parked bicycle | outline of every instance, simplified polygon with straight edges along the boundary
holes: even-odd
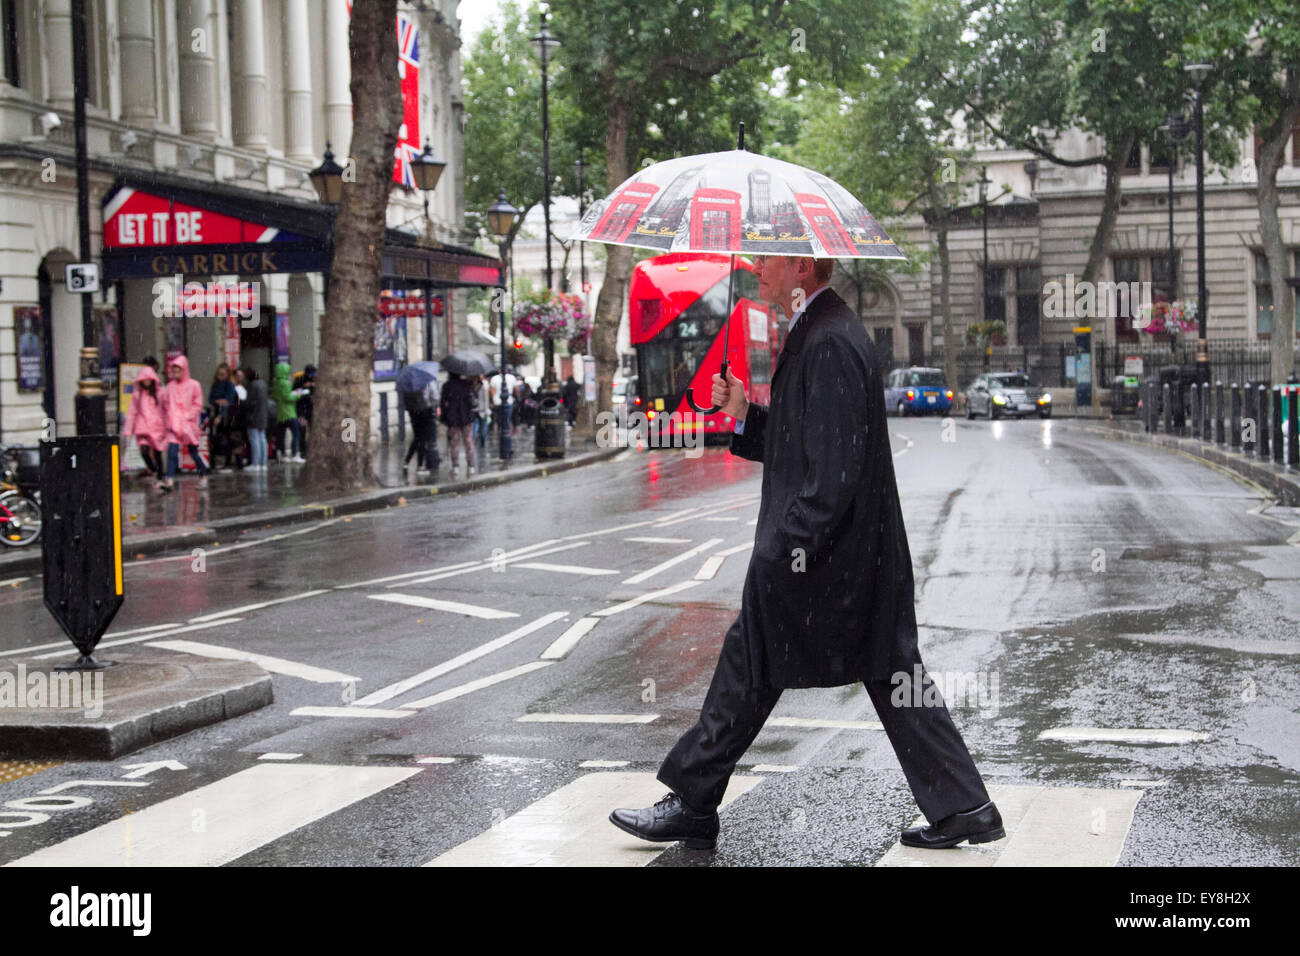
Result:
[[[26,547],[39,539],[42,529],[42,513],[40,501],[40,448],[0,445],[0,544],[9,547]]]

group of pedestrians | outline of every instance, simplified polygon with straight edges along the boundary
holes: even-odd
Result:
[[[225,469],[261,471],[267,470],[270,426],[275,423],[274,442],[281,461],[304,462],[312,414],[312,393],[315,387],[316,368],[309,364],[294,378],[287,363],[279,363],[271,390],[252,367],[233,369],[225,362],[217,367],[205,402],[201,384],[190,375],[187,357],[178,354],[167,361],[167,385],[161,384],[157,359],[149,355],[135,381],[131,404],[121,434],[134,438],[154,488],[171,492],[183,449],[192,458],[199,476],[199,488],[206,488],[212,467],[200,451],[201,437],[207,431],[213,463],[223,458]],[[287,454],[286,436],[292,438],[292,456]]]

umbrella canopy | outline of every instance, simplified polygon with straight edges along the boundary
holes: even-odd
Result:
[[[495,371],[497,367],[489,357],[481,351],[465,349],[461,349],[443,358],[443,367],[450,373],[461,375],[487,374]]]
[[[755,255],[812,256],[830,258],[906,258],[862,203],[838,183],[805,167],[738,149],[666,160],[642,169],[607,197],[592,204],[569,239],[654,248],[666,252],[716,252]]]
[[[421,361],[405,366],[398,374],[395,381],[396,388],[399,392],[408,393],[420,392],[431,381],[436,380],[440,370],[439,363],[432,361]]]

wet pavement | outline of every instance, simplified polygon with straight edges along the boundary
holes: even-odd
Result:
[[[757,509],[761,467],[712,447],[696,458],[679,450],[635,451],[570,472],[277,531],[257,531],[201,549],[129,562],[126,604],[101,648],[107,658],[118,641],[196,654],[214,646],[259,662],[273,673],[275,704],[107,764],[73,761],[0,781],[0,863],[91,860],[288,865],[358,864],[419,865],[441,859],[557,863],[587,858],[633,865],[881,864],[919,813],[863,688],[787,691],[737,772],[745,787],[723,811],[716,853],[638,842],[603,820],[619,799],[663,794],[653,775],[666,752],[696,717],[725,631],[736,615]],[[1027,801],[1022,823],[1001,842],[953,851],[924,851],[935,864],[984,865],[1038,857],[1065,864],[1088,841],[1107,840],[1104,865],[1296,865],[1300,860],[1300,517],[1233,476],[1163,450],[1106,440],[1069,421],[889,421],[916,578],[922,652],[995,799]],[[0,654],[71,654],[42,605],[37,577],[0,588]],[[1123,732],[1155,729],[1188,742],[1136,743]]]

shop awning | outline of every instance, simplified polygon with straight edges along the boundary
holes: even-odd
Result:
[[[103,199],[104,231],[103,274],[106,279],[238,275],[243,276],[278,273],[328,272],[332,256],[331,239],[335,210],[330,206],[222,184],[211,184],[151,173],[121,173]],[[383,282],[443,288],[497,286],[500,281],[500,260],[465,248],[442,243],[426,244],[409,234],[389,228],[381,254]]]

